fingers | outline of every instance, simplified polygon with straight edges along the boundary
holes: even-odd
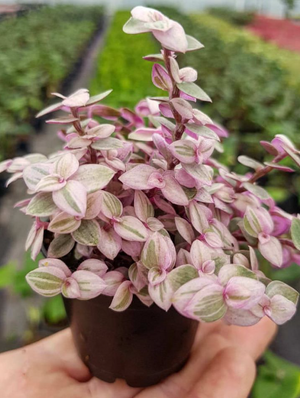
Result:
[[[84,382],[90,380],[92,377],[88,369],[78,356],[72,337],[70,329],[68,328],[36,343],[28,347],[28,349],[33,349],[38,356],[42,356],[48,360],[50,365],[63,370],[65,372],[72,378],[80,382]]]
[[[254,361],[249,354],[237,348],[231,347],[227,347],[218,353],[208,367],[200,379],[195,385],[189,394],[187,394],[185,398],[247,398],[255,378],[255,365]]]
[[[227,338],[230,343],[248,352],[254,360],[257,360],[262,354],[275,336],[277,329],[277,327],[269,318],[265,317],[257,324],[253,326],[249,327],[228,326],[224,325],[224,326],[220,332],[223,336]]]

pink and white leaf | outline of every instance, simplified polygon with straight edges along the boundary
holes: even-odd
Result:
[[[53,258],[59,258],[63,257],[69,253],[73,248],[75,244],[75,242],[72,237],[72,236],[68,234],[63,234],[65,235],[59,235],[52,240],[50,244],[48,249],[47,256]]]
[[[52,215],[57,211],[57,207],[53,201],[51,193],[39,193],[33,197],[28,204],[26,210],[26,214],[29,215],[39,217],[48,217]]]
[[[34,239],[31,245],[31,257],[34,261],[40,252],[43,244],[44,236],[44,227],[41,227],[37,229],[36,232]]]
[[[149,229],[154,232],[160,231],[160,230],[164,228],[164,224],[161,221],[154,217],[150,217],[146,220],[146,224]]]
[[[71,276],[72,273],[66,264],[61,260],[53,258],[44,258],[39,261],[39,267],[50,267],[48,266],[59,268],[65,275],[67,277]]]
[[[146,240],[148,236],[148,232],[146,228],[142,223],[140,220],[135,217],[129,216],[125,216],[121,218],[119,222],[115,222],[114,225],[115,232],[122,238],[126,240],[133,241],[142,242],[146,241]]]
[[[152,70],[152,81],[155,86],[163,90],[168,91],[172,90],[172,82],[170,77],[167,71],[164,67],[159,64],[154,64]]]
[[[192,177],[197,180],[204,185],[211,185],[213,176],[213,169],[209,166],[201,164],[185,164],[184,162],[183,166],[186,172]]]
[[[57,160],[54,166],[54,172],[56,173],[64,179],[68,179],[70,177],[78,170],[79,166],[79,162],[76,157],[76,156],[69,152],[67,152]]]
[[[136,216],[143,222],[145,223],[149,217],[154,217],[154,209],[150,201],[146,195],[146,194],[141,191],[136,190],[134,194],[134,208]]]
[[[158,232],[155,232],[148,238],[143,248],[141,255],[141,261],[144,266],[149,269],[155,267],[166,270],[173,267],[175,263],[176,259],[176,253],[174,245],[170,238],[165,236]]]
[[[96,220],[82,220],[80,225],[79,228],[72,233],[72,236],[75,241],[80,244],[88,246],[97,246],[99,242],[101,234],[100,230],[100,226]]]
[[[169,149],[173,155],[175,157],[182,163],[190,164],[194,163],[196,159],[197,147],[195,143],[193,141],[189,140],[177,140],[179,141],[174,141],[169,147]]]
[[[77,269],[78,270],[83,270],[92,272],[100,277],[103,277],[107,271],[108,269],[107,265],[103,261],[96,259],[89,259],[82,262]]]
[[[279,240],[276,238],[272,236],[267,236],[263,241],[260,234],[259,239],[258,248],[263,257],[275,266],[280,268],[282,266],[283,262],[283,253],[282,246]]]
[[[201,277],[199,278],[195,278],[181,286],[174,294],[172,301],[174,306],[179,313],[185,316],[189,317],[193,319],[199,319],[191,314],[186,312],[186,308],[191,300],[195,295],[197,293],[207,286],[211,286],[216,283],[210,278],[206,277]]]
[[[137,258],[139,258],[142,248],[142,242],[132,241],[122,240],[122,250],[129,256],[134,259]]]
[[[55,233],[66,234],[72,233],[73,232],[79,228],[81,223],[81,220],[64,212],[62,212],[58,214],[53,218],[48,226],[48,230]]]
[[[175,204],[179,205],[186,206],[188,205],[189,201],[183,189],[180,184],[179,184],[175,178],[173,173],[170,171],[168,171],[164,173],[164,179],[165,185],[161,190],[164,197],[172,203]]]
[[[92,272],[83,270],[79,270],[72,273],[72,278],[75,279],[79,286],[80,292],[80,300],[86,300],[94,298],[98,296],[102,293],[106,286],[104,281],[99,276]]]
[[[126,310],[130,305],[132,301],[133,297],[133,293],[131,292],[131,288],[132,284],[131,281],[125,281],[121,283],[121,284],[118,288],[115,294],[111,304],[109,308],[110,308],[115,311],[120,312]]]
[[[226,304],[223,297],[223,287],[213,282],[212,284],[204,287],[198,292],[194,295],[185,308],[185,313],[190,317],[198,320],[204,322],[213,322],[218,320],[222,318],[226,314],[227,308]]]
[[[37,192],[54,192],[60,190],[68,183],[57,174],[53,174],[44,177],[38,182],[35,188],[36,193]]]
[[[97,217],[100,212],[101,208],[101,191],[99,191],[87,195],[87,206],[86,213],[84,218],[88,220],[89,219],[93,219]]]
[[[224,316],[223,320],[226,324],[240,326],[252,326],[256,324],[261,320],[261,316],[258,316],[254,314],[249,310],[240,309],[232,308],[228,308],[228,309],[225,316]]]
[[[184,219],[180,217],[175,217],[175,222],[177,229],[179,233],[187,242],[191,244],[195,237],[193,229],[190,223]]]
[[[100,252],[106,257],[111,260],[113,260],[118,254],[122,247],[122,240],[120,236],[115,232],[113,228],[110,228],[107,232],[104,228],[100,228],[100,236],[99,241],[97,246]]]
[[[129,134],[128,137],[129,139],[134,140],[140,141],[151,142],[153,141],[153,135],[156,133],[160,133],[161,129],[159,128],[140,127],[140,128],[137,129]]]
[[[149,184],[148,180],[152,173],[157,171],[158,170],[153,167],[145,164],[135,166],[128,171],[123,174],[119,179],[123,184],[131,188],[138,190],[142,190],[149,189],[151,188],[151,184]]]
[[[87,164],[79,167],[78,171],[76,173],[72,178],[72,181],[76,181],[82,184],[86,189],[88,193],[92,193],[101,189],[105,187],[111,180],[115,174],[115,171],[110,168],[106,166],[95,164]]]
[[[26,167],[23,172],[23,177],[24,181],[27,186],[31,191],[35,191],[37,185],[41,180],[41,179],[50,174],[52,169],[52,165],[47,163],[36,163]]]
[[[226,303],[229,307],[239,309],[249,310],[259,303],[265,292],[265,285],[257,280],[250,278],[239,276],[230,279],[225,288],[224,295]]]
[[[103,279],[105,283],[105,288],[102,293],[103,294],[107,296],[114,296],[117,290],[123,281],[124,281],[125,277],[121,272],[117,271],[108,271],[103,277]]]
[[[270,298],[272,299],[275,295],[280,295],[286,298],[292,302],[296,305],[297,305],[299,297],[299,293],[294,289],[286,284],[280,281],[273,281],[268,284],[268,285],[266,289],[266,295]]]
[[[270,302],[270,306],[267,310],[264,308],[266,315],[271,319],[278,325],[282,325],[288,321],[293,317],[296,312],[296,305],[285,297],[279,294],[276,295],[271,298]]]
[[[68,107],[79,107],[86,106],[87,102],[88,102],[90,97],[89,92],[87,89],[80,89],[78,90],[69,96],[65,98],[62,102],[62,105]]]
[[[69,180],[63,188],[57,191],[53,192],[53,200],[57,207],[63,211],[71,215],[83,217],[85,215],[87,204],[87,194],[85,186],[79,182],[74,180]]]
[[[199,270],[203,271],[203,267],[204,263],[211,260],[211,255],[209,247],[204,243],[198,240],[195,240],[192,244],[191,246],[190,253],[191,260],[193,265]]]
[[[170,101],[177,113],[185,120],[189,120],[193,118],[193,109],[189,102],[181,98],[175,98]]]
[[[61,292],[62,286],[66,277],[63,271],[57,267],[53,267],[49,266],[50,267],[42,267],[34,270],[30,272],[26,275],[26,280],[33,290],[43,296],[48,297],[52,297],[57,295]]]
[[[81,293],[79,285],[77,281],[71,276],[64,281],[61,291],[64,297],[71,299],[80,299],[81,297]]]
[[[172,27],[165,32],[163,31],[155,30],[152,32],[154,36],[162,45],[164,47],[172,51],[184,53],[188,50],[188,44],[186,36],[184,30],[180,24],[172,20]]]
[[[191,201],[189,205],[189,218],[193,226],[198,232],[202,234],[209,226],[209,221],[211,216],[211,212],[210,211],[206,206],[199,203],[195,201]]]
[[[123,211],[123,206],[121,201],[114,195],[110,193],[105,191],[101,191],[101,211],[106,217],[110,219],[114,219],[118,218],[122,215]]]

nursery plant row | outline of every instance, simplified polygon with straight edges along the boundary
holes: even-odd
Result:
[[[52,91],[56,91],[62,83],[68,76],[78,61],[86,46],[101,22],[103,14],[102,7],[54,6],[34,10],[19,18],[8,18],[0,23],[0,36],[5,39],[0,41],[0,66],[1,70],[0,79],[0,158],[11,155],[18,137],[29,134],[32,130],[30,124],[37,110],[41,108],[46,99]]]

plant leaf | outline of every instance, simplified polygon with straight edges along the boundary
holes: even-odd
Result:
[[[78,229],[73,232],[72,235],[75,241],[83,245],[90,246],[97,246],[99,242],[100,236],[100,227],[97,221],[93,220],[82,220],[80,225]]]

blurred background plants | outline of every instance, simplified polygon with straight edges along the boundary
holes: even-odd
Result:
[[[42,7],[26,13],[18,18],[7,18],[0,23],[0,77],[0,158],[13,156],[22,135],[21,142],[26,140],[26,136],[32,132],[32,123],[35,113],[43,107],[51,92],[58,90],[64,79],[68,77],[102,19],[103,11],[102,7],[91,7],[64,5],[52,7]]]

